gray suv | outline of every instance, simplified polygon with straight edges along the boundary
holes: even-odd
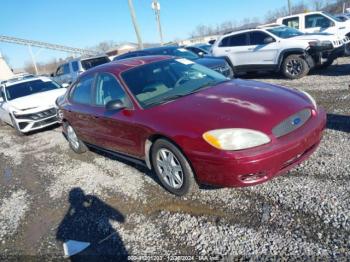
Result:
[[[85,58],[80,58],[72,60],[69,61],[59,66],[54,74],[51,75],[55,81],[61,84],[70,84],[75,81],[80,74],[85,71],[89,69],[102,64],[107,63],[111,61],[107,56],[103,55],[104,56],[100,56]]]

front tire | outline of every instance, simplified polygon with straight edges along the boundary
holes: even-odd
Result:
[[[67,139],[69,143],[70,147],[75,153],[80,154],[84,153],[87,151],[87,147],[86,146],[77,136],[74,129],[73,128],[70,124],[66,123],[65,123]]]
[[[350,43],[349,43],[345,45],[344,55],[346,56],[350,56]],[[350,35],[347,36],[350,38]]]
[[[190,193],[194,193],[198,188],[192,169],[188,161],[181,151],[172,143],[167,140],[163,139],[158,139],[153,145],[151,151],[152,166],[162,185],[170,192],[178,196],[182,196]]]
[[[300,55],[294,54],[295,55],[290,55],[285,58],[282,65],[282,72],[285,77],[289,79],[297,79],[301,78],[305,76],[309,73],[310,69],[309,65],[308,64],[304,58]]]

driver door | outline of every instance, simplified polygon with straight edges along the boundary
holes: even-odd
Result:
[[[305,18],[305,32],[307,33],[311,33],[330,32],[330,33],[334,30],[332,30],[335,25],[333,21],[327,17],[321,14],[314,14],[310,15],[306,15]]]
[[[10,115],[8,111],[8,107],[7,103],[5,99],[4,88],[1,88],[0,91],[0,120],[2,120],[2,121],[10,124],[11,122],[11,120]]]
[[[100,73],[97,75],[94,96],[94,106],[95,106],[93,119],[91,124],[95,127],[96,135],[96,145],[103,148],[116,152],[138,157],[140,157],[140,147],[139,138],[142,133],[137,131],[139,130],[137,126],[133,124],[134,112],[131,101],[123,88],[115,76],[109,73]],[[128,108],[117,110],[107,110],[106,108],[107,102],[119,100]]]

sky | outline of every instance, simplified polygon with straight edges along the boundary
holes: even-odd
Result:
[[[75,47],[85,48],[94,46],[103,41],[130,42],[137,42],[131,19],[127,0],[25,0],[0,0],[0,35],[10,36],[41,41]],[[165,41],[171,41],[175,39],[186,39],[198,24],[215,25],[228,20],[239,22],[248,17],[264,19],[269,10],[273,10],[286,6],[287,0],[172,0],[159,0],[161,7],[161,22]],[[152,0],[133,0],[137,18],[143,42],[158,43],[159,39],[154,13],[151,7]],[[12,68],[20,68],[31,61],[28,47],[0,42],[0,52],[7,57]],[[44,62],[54,58],[67,57],[66,53],[43,49],[33,48],[33,52],[38,62]]]

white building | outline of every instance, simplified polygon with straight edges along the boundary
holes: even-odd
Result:
[[[10,78],[14,75],[10,68],[2,56],[0,52],[0,80],[5,80]]]

